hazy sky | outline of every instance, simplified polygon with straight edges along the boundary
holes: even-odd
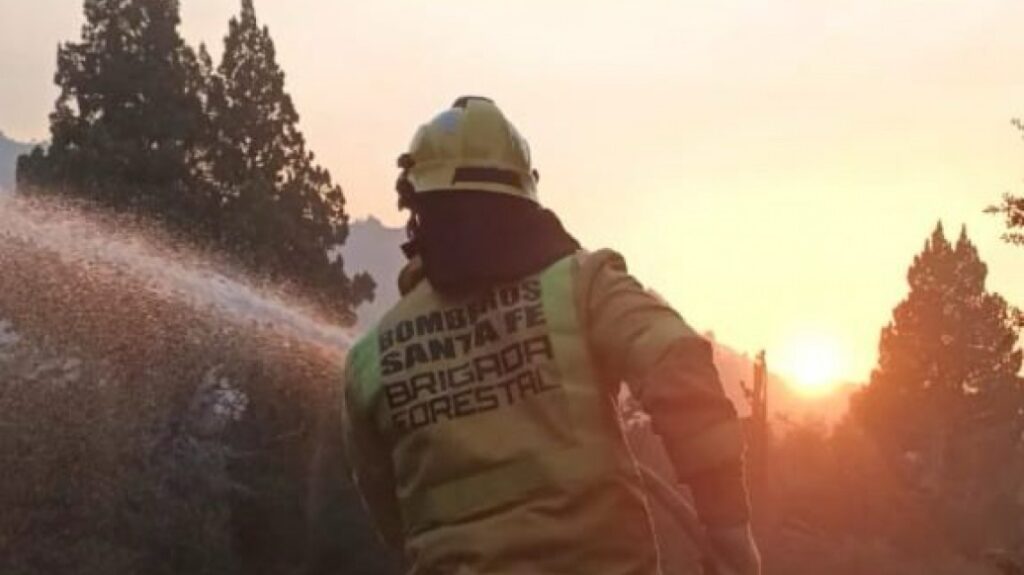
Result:
[[[954,236],[964,222],[991,268],[990,286],[1024,306],[1024,251],[1000,244],[1000,221],[980,211],[1006,191],[1022,191],[1024,145],[1009,120],[1024,113],[1024,3],[1019,0],[696,1],[480,0],[342,2],[335,0],[256,0],[258,15],[270,26],[310,143],[345,188],[353,215],[375,214],[390,224],[402,221],[393,204],[394,162],[416,127],[463,92],[494,97],[530,141],[542,177],[541,196],[588,247],[612,246],[625,254],[634,273],[677,305],[695,327],[714,330],[720,340],[751,352],[763,346],[780,358],[800,337],[835,339],[846,357],[845,377],[865,378],[874,360],[879,330],[906,291],[905,270],[939,217]],[[19,139],[44,138],[55,91],[52,80],[57,42],[78,37],[81,0],[0,0],[0,129]],[[238,0],[181,0],[185,35],[192,42],[206,41],[215,55]]]

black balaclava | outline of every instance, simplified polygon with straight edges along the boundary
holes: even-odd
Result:
[[[459,190],[416,194],[406,205],[414,211],[414,222],[410,227],[411,241],[404,247],[408,256],[420,255],[426,277],[433,287],[442,293],[453,294],[471,293],[520,279],[539,272],[562,258],[579,250],[581,246],[564,228],[554,213],[529,200],[494,193]]]

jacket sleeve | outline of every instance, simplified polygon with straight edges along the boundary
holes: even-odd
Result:
[[[372,417],[360,403],[359,393],[355,393],[357,383],[351,361],[346,368],[345,397],[345,415],[343,422],[345,450],[353,481],[380,536],[386,544],[398,550],[403,549],[404,539],[401,517],[395,489],[394,476],[390,456],[372,422]]]
[[[654,430],[661,438],[679,479],[690,486],[700,518],[708,525],[723,526],[740,524],[749,520],[749,509],[742,467],[744,444],[742,429],[734,407],[725,394],[714,363],[711,344],[701,337],[662,299],[646,289],[629,274],[622,256],[606,250],[582,257],[579,270],[580,301],[591,348],[604,375],[610,382],[627,382],[632,393],[651,417]]]

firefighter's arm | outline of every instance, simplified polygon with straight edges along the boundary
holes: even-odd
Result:
[[[345,416],[343,422],[345,450],[353,481],[372,519],[379,534],[385,543],[398,550],[403,549],[404,539],[401,518],[395,488],[393,470],[389,454],[383,446],[377,431],[372,424],[371,416],[360,403],[350,363],[346,373],[345,398]]]
[[[742,430],[735,409],[725,394],[714,365],[711,344],[701,337],[661,298],[647,290],[628,273],[624,260],[614,252],[602,251],[584,257],[580,267],[581,302],[592,349],[604,373],[611,381],[626,381],[651,418],[654,430],[661,437],[680,481],[690,486],[701,521],[710,527],[743,526],[749,519],[749,508],[742,467],[744,444]]]

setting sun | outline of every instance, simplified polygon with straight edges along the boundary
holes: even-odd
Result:
[[[823,334],[806,334],[792,339],[790,344],[782,351],[780,358],[780,368],[790,385],[800,393],[808,395],[820,395],[835,389],[843,372],[844,366],[844,355],[838,341],[833,337]]]

